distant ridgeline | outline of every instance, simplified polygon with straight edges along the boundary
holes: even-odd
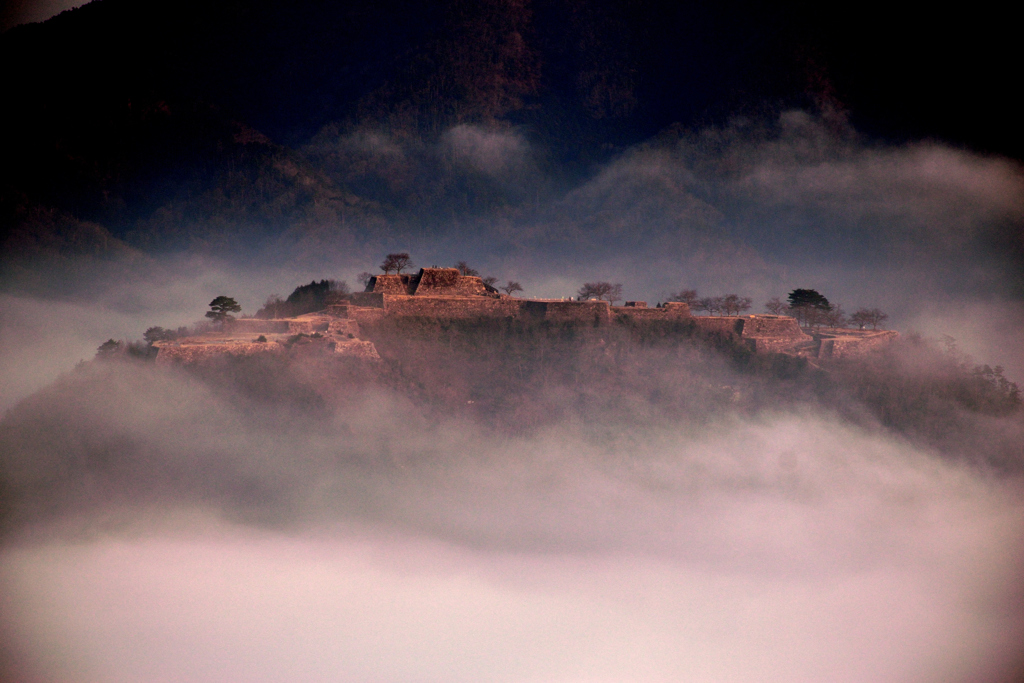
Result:
[[[478,276],[462,274],[457,268],[424,268],[413,274],[386,274],[369,277],[363,292],[349,293],[346,283],[324,280],[299,287],[285,301],[273,296],[254,318],[235,319],[203,334],[156,342],[158,362],[194,362],[214,356],[288,351],[297,344],[323,347],[333,353],[368,360],[380,359],[372,340],[362,338],[362,328],[372,328],[388,320],[465,321],[503,320],[552,327],[598,329],[615,325],[691,336],[696,333],[730,340],[755,353],[778,353],[810,359],[826,359],[855,356],[887,345],[899,336],[893,331],[842,330],[805,334],[794,317],[775,315],[693,316],[688,303],[668,302],[651,308],[643,301],[628,301],[621,307],[602,300],[542,299],[518,298],[503,294]]]

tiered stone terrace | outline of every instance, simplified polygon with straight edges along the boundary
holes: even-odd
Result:
[[[231,322],[218,332],[154,344],[159,348],[158,363],[196,362],[222,355],[249,355],[261,353],[280,353],[293,346],[309,344],[324,346],[339,356],[373,360],[380,359],[372,342],[360,338],[360,325],[371,325],[387,317],[416,317],[443,320],[490,318],[515,318],[569,325],[606,326],[617,322],[643,325],[656,321],[688,321],[705,331],[733,335],[758,353],[780,353],[825,359],[857,356],[889,344],[899,335],[889,331],[832,330],[807,334],[792,317],[773,315],[718,316],[693,316],[687,304],[671,301],[653,308],[640,301],[631,301],[622,306],[613,306],[608,301],[516,298],[502,294],[478,277],[462,275],[454,268],[423,268],[415,274],[388,274],[371,277],[364,292],[352,294],[347,304],[329,306],[326,310],[289,319],[242,319]],[[267,341],[257,341],[261,334]]]

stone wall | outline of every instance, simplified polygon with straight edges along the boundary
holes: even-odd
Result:
[[[480,277],[460,275],[459,271],[454,268],[423,268],[411,282],[410,293],[419,296],[495,296],[497,291],[485,285]]]
[[[750,315],[745,318],[742,331],[744,337],[773,337],[811,339],[800,328],[795,318],[787,316],[765,315]]]
[[[350,306],[368,308],[384,308],[384,294],[375,292],[361,292],[359,293],[353,293],[350,297]]]
[[[308,314],[289,320],[288,332],[291,334],[312,334],[315,332],[326,332],[332,320],[330,317],[316,314]]]
[[[824,333],[820,335],[820,345],[818,353],[818,358],[840,358],[857,357],[884,348],[900,337],[896,331],[875,331],[867,332],[853,331],[849,334],[843,334],[841,330],[835,333]]]
[[[238,319],[229,324],[227,328],[233,334],[266,334],[285,333],[289,331],[289,325],[290,321],[287,319],[266,319],[245,318]]]
[[[248,356],[266,353],[281,353],[285,350],[283,346],[275,342],[214,342],[206,343],[198,342],[196,343],[160,343],[158,353],[155,362],[160,365],[167,365],[179,363],[186,364],[205,362],[219,357],[230,356]]]
[[[405,295],[410,294],[410,284],[414,277],[407,274],[386,274],[371,277],[367,285],[366,292],[372,292],[380,294],[386,294]]]
[[[424,268],[414,275],[404,274],[400,275],[392,274],[373,276],[368,283],[364,293],[373,293],[387,295],[452,296],[485,296],[490,297],[497,296],[497,290],[483,283],[482,278],[475,276],[462,276],[456,268]]]
[[[684,303],[668,304],[661,307],[651,308],[645,306],[634,306],[612,307],[611,311],[617,320],[649,321],[660,320],[673,320],[688,319],[692,317],[688,305]],[[644,302],[631,302],[635,304]]]
[[[744,318],[737,316],[694,316],[692,319],[697,325],[699,329],[708,332],[730,333],[738,335],[742,334],[745,321]]]
[[[338,319],[330,322],[327,329],[330,334],[345,336],[350,335],[355,336],[359,336],[359,325],[357,321],[353,319]]]
[[[334,353],[339,356],[354,358],[366,361],[379,361],[380,357],[373,343],[369,341],[359,340],[334,341]]]
[[[522,314],[531,318],[556,323],[572,323],[606,325],[611,321],[611,308],[609,302],[603,301],[522,300]]]
[[[385,311],[388,316],[408,317],[413,316],[443,319],[463,319],[481,317],[518,317],[524,300],[507,297],[496,298],[488,297],[431,297],[415,295],[417,296],[385,296]]]
[[[386,314],[383,305],[383,299],[381,299],[381,307],[371,307],[351,306],[349,310],[349,318],[354,321],[360,324],[372,324],[384,318]]]

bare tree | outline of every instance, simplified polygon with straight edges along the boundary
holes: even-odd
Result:
[[[714,315],[722,312],[724,307],[723,302],[723,297],[706,297],[700,299],[698,303],[698,310],[706,311],[710,315]]]
[[[876,329],[881,326],[884,326],[884,321],[888,319],[889,316],[878,308],[872,308],[870,311],[870,317],[869,321],[872,326],[872,329]]]
[[[495,288],[498,281],[498,277],[489,276],[481,278],[482,282],[489,287]]]
[[[669,301],[687,303],[692,310],[697,307],[699,300],[697,290],[685,289],[669,295]]]
[[[752,299],[745,297],[740,297],[734,293],[721,297],[721,309],[725,315],[738,315],[743,312],[750,309],[752,303]]]
[[[787,315],[790,311],[790,307],[778,297],[774,297],[764,304],[764,308],[770,313],[776,315]]]
[[[522,286],[518,282],[509,280],[504,286],[500,287],[501,290],[505,292],[508,296],[512,296],[516,292],[522,292],[523,290]]]
[[[398,253],[388,254],[380,266],[386,275],[393,270],[400,275],[403,269],[413,269],[414,265],[409,254],[404,252]]]
[[[802,320],[802,325],[813,329],[828,324],[827,315],[830,309],[824,309],[808,306],[793,307],[794,312],[797,314],[798,320]]]
[[[357,280],[362,284],[364,288],[367,287],[371,278],[375,276],[371,273],[364,271],[357,276]]]
[[[845,327],[848,322],[847,317],[841,305],[837,304],[832,306],[829,310],[821,312],[822,323],[833,329]]]
[[[612,303],[622,299],[622,285],[599,281],[601,282],[585,283],[578,293],[581,300],[593,299],[605,300]]]
[[[877,329],[889,316],[877,308],[868,309],[866,308],[860,308],[850,318],[851,322],[857,324],[859,329],[863,329],[867,325],[871,325],[873,329]]]
[[[479,271],[470,267],[466,261],[458,261],[454,267],[459,270],[460,275],[465,276],[479,276]]]

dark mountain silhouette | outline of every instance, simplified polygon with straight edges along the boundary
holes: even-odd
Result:
[[[917,30],[919,18],[887,11],[881,24],[869,8],[840,22],[799,2],[765,8],[753,2],[690,3],[667,10],[651,1],[576,0],[314,1],[99,0],[41,23],[16,27],[0,36],[0,59],[5,65],[0,208],[6,248],[55,241],[25,237],[51,229],[40,217],[57,212],[108,229],[113,237],[147,250],[174,248],[229,249],[300,226],[308,232],[363,233],[410,209],[442,216],[513,206],[537,189],[488,177],[460,175],[443,154],[429,151],[446,131],[462,123],[523,132],[545,155],[536,161],[551,178],[573,178],[604,158],[677,122],[690,127],[763,107],[813,104],[832,117],[854,116],[858,129],[895,138],[934,135],[983,149],[1020,156],[1024,150],[1003,100],[1010,97],[991,61],[1012,62],[1006,27],[990,27],[986,49],[967,54],[932,49],[985,21],[980,18],[928,18],[928,33]],[[370,126],[386,130],[394,139],[415,141],[429,152],[393,167],[364,169],[364,160],[327,143]]]

